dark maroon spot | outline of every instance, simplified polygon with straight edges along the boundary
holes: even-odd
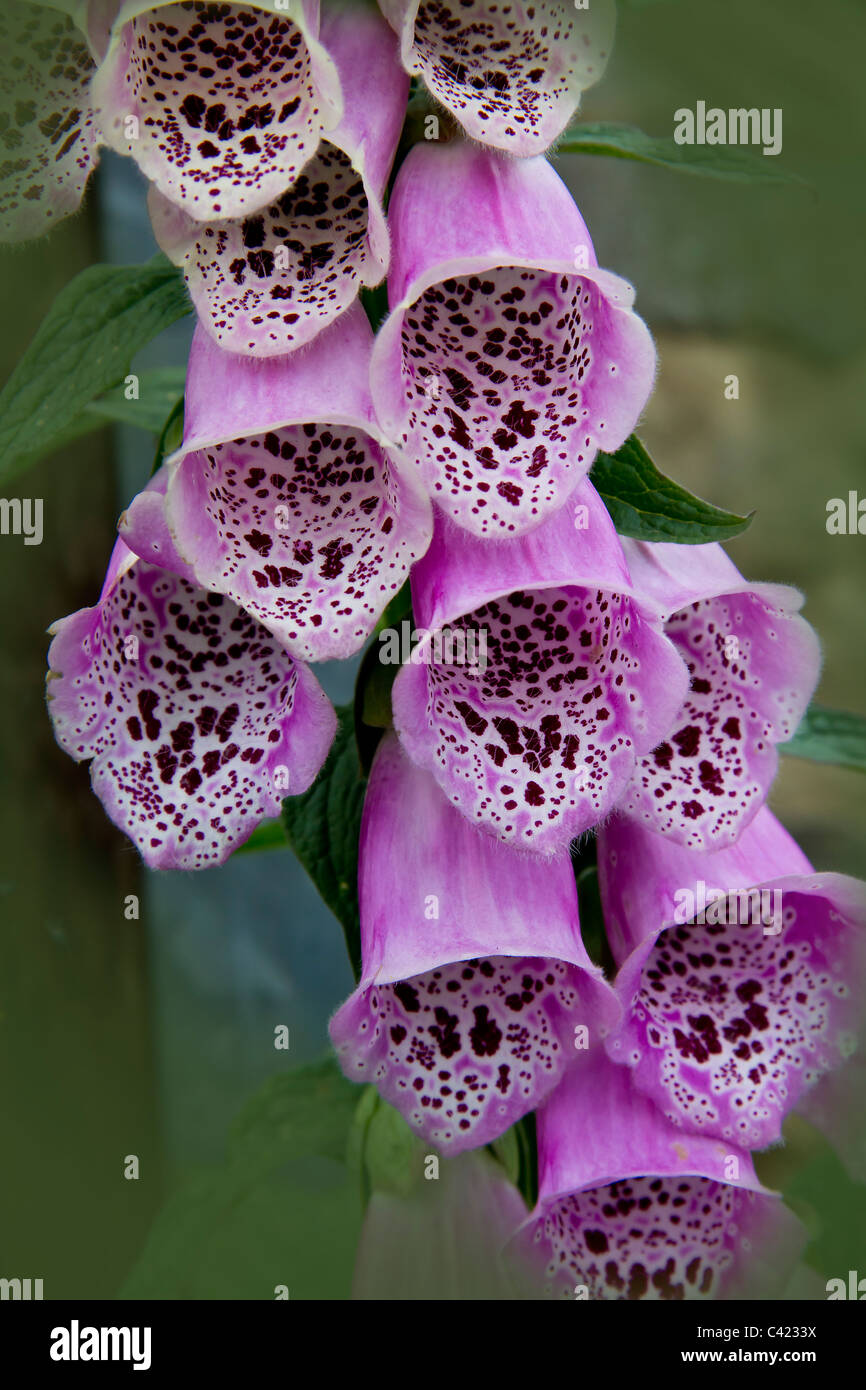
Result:
[[[523,494],[523,489],[513,482],[509,481],[500,481],[497,485],[496,490],[503,500],[514,506],[518,506]]]
[[[271,537],[263,533],[254,530],[244,536],[244,540],[249,544],[251,548],[261,555],[263,558],[267,559],[271,551],[273,542]]]
[[[149,739],[154,740],[160,735],[161,723],[153,717],[153,713],[159,701],[158,695],[152,690],[146,689],[138,692],[137,703],[144,726],[145,734]]]
[[[483,734],[488,726],[488,721],[484,718],[465,701],[458,701],[455,706],[456,710],[460,713],[469,732],[479,737]]]
[[[194,93],[190,93],[184,99],[179,108],[180,113],[191,127],[196,128],[201,126],[202,118],[206,109],[206,105],[203,99]]]
[[[679,752],[682,757],[691,757],[696,755],[699,747],[700,739],[700,729],[696,726],[686,726],[673,735],[673,741],[677,746]]]
[[[502,1039],[502,1033],[495,1021],[488,1017],[488,1007],[484,1005],[473,1008],[475,1023],[469,1034],[474,1053],[479,1056],[493,1056],[497,1052]]]
[[[457,1031],[458,1019],[456,1015],[450,1015],[444,1007],[438,1006],[433,1013],[438,1023],[430,1028],[431,1034],[436,1038],[441,1055],[446,1058],[450,1057],[460,1051],[461,1045],[460,1035]]]
[[[407,982],[403,981],[394,985],[394,993],[402,1005],[406,1012],[418,1012],[420,1008],[417,990]]]

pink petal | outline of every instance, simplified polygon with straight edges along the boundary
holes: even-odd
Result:
[[[823,1074],[843,1063],[855,1048],[866,967],[866,890],[858,881],[834,874],[816,874],[793,841],[765,807],[733,847],[708,856],[694,854],[624,818],[614,818],[599,833],[599,876],[610,945],[620,968],[615,984],[626,1012],[621,1029],[608,1043],[609,1055],[631,1068],[636,1082],[678,1127],[757,1149],[779,1140],[784,1117]]]
[[[292,660],[256,622],[220,596],[194,587],[184,578],[139,560],[118,540],[100,602],[54,623],[49,658],[48,705],[58,743],[77,761],[91,760],[91,782],[109,817],[134,841],[147,864],[155,868],[199,868],[224,861],[250,834],[262,816],[278,814],[283,797],[307,790],[324,760],[336,729],[336,714],[310,671]]]
[[[242,5],[158,5],[128,0],[114,23],[110,46],[93,80],[93,103],[103,139],[120,153],[131,155],[160,192],[198,221],[240,217],[279,198],[315,153],[321,134],[337,125],[342,115],[342,98],[335,66],[318,39],[318,0],[293,0],[290,11],[274,13],[272,6],[251,0]]]
[[[624,546],[635,585],[665,621],[665,631],[681,653],[692,676],[691,688],[670,738],[642,760],[620,809],[693,849],[715,850],[733,842],[762,806],[778,767],[776,744],[793,736],[817,684],[821,654],[814,631],[798,612],[804,599],[797,591],[783,586],[747,583],[719,546],[648,545],[626,540]]]
[[[169,475],[169,468],[164,465],[152,477],[143,491],[137,495],[119,518],[118,532],[126,547],[140,558],[159,568],[166,569],[196,585],[195,573],[178,554],[169,530],[165,510],[165,501]],[[103,589],[103,596],[113,585],[114,578],[111,567]]]
[[[599,1065],[572,1071],[538,1115],[539,1203],[533,1218],[514,1241],[514,1249],[535,1263],[549,1297],[664,1300],[766,1297],[783,1283],[806,1243],[806,1233],[792,1213],[757,1181],[749,1154],[716,1142],[678,1134],[632,1086],[627,1072]]]
[[[357,304],[300,353],[259,362],[223,352],[200,328],[196,332],[189,362],[184,444],[172,464],[166,512],[177,547],[204,587],[224,593],[262,622],[296,656],[314,661],[349,656],[363,644],[390,598],[400,589],[413,561],[428,547],[432,527],[431,506],[413,479],[399,473],[372,416],[366,375],[372,334],[363,311]]]
[[[687,690],[688,673],[671,643],[649,622],[635,595],[613,524],[592,485],[585,480],[567,506],[537,530],[518,540],[490,544],[440,521],[429,551],[412,572],[414,618],[425,633],[411,664],[401,669],[392,691],[395,726],[413,761],[430,771],[454,805],[486,831],[521,847],[546,854],[562,849],[612,810],[633,775],[636,757],[651,750],[669,730]],[[486,665],[438,661],[431,636],[444,628],[468,633],[478,653],[486,640]]]
[[[444,800],[431,779],[407,761],[393,735],[384,739],[372,767],[361,834],[359,889],[364,974],[356,991],[332,1019],[331,1036],[346,1074],[353,1080],[373,1081],[415,1130],[444,1153],[456,1153],[492,1140],[547,1095],[569,1065],[588,1056],[578,1048],[575,1029],[580,1025],[588,1030],[579,1048],[593,1047],[612,1025],[617,1015],[609,988],[591,964],[580,939],[573,869],[567,859],[553,868],[542,867],[478,834]]]
[[[361,287],[379,284],[388,267],[388,235],[381,201],[403,122],[408,80],[399,65],[394,34],[375,11],[336,10],[323,20],[322,39],[337,66],[344,97],[344,117],[294,180],[271,205],[258,207],[243,220],[198,221],[153,188],[148,200],[155,236],[165,253],[182,268],[202,325],[226,350],[258,356],[281,355],[306,343],[350,306]]]
[[[457,523],[478,535],[498,537],[525,532],[562,504],[589,470],[598,449],[615,450],[632,431],[651,391],[656,354],[646,325],[630,310],[634,291],[624,282],[597,267],[588,231],[566,187],[544,158],[514,162],[458,141],[444,146],[417,144],[400,169],[388,208],[393,250],[388,295],[393,310],[378,336],[370,375],[377,412],[385,430],[418,465],[431,496]]]
[[[404,66],[411,74],[422,77],[428,89],[475,139],[521,157],[542,153],[562,132],[579,105],[581,93],[601,78],[612,45],[616,14],[611,0],[595,0],[584,10],[560,0],[512,0],[507,4],[469,3],[453,0],[380,0],[380,7],[400,36]]]

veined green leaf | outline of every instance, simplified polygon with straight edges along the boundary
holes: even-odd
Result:
[[[271,1078],[253,1097],[231,1129],[226,1162],[191,1176],[170,1198],[157,1217],[142,1250],[119,1295],[123,1299],[295,1299],[348,1298],[362,1213],[358,1176],[344,1161],[359,1089],[343,1078],[334,1059],[330,1058]]]
[[[357,889],[358,851],[361,818],[366,782],[361,770],[354,732],[354,717],[351,705],[337,710],[340,721],[335,741],[324,766],[313,786],[301,795],[287,798],[283,804],[283,818],[290,843],[325,901],[342,925],[350,958],[356,975],[360,975],[360,926]]]
[[[633,434],[615,454],[598,453],[589,478],[602,497],[619,533],[643,541],[659,542],[666,541],[690,544],[725,541],[742,533],[750,524],[752,516],[741,516],[723,510],[695,496],[659,472],[640,440]]]
[[[175,407],[184,390],[186,373],[184,367],[159,367],[137,373],[138,398],[128,399],[123,383],[87,405],[81,418],[92,419],[95,427],[107,423],[130,425],[158,435],[163,428],[167,417]]]
[[[792,739],[780,746],[780,751],[789,755],[818,762],[838,765],[862,772],[866,770],[866,718],[851,712],[835,710],[815,705],[811,705]]]
[[[0,394],[0,481],[6,481],[51,450],[91,403],[125,379],[133,356],[142,346],[191,309],[180,273],[160,254],[144,265],[118,267],[101,265],[85,269],[62,290]]]
[[[743,182],[758,182],[778,184],[805,184],[803,179],[779,167],[775,156],[764,156],[736,146],[678,145],[672,137],[657,137],[648,135],[639,129],[624,124],[605,122],[578,122],[567,131],[556,147],[556,153],[596,155],[630,160],[707,177]]]

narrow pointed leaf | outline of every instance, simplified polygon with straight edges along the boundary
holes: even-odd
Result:
[[[672,137],[656,137],[624,124],[604,122],[580,122],[567,132],[557,147],[557,153],[599,155],[630,160],[702,176],[740,182],[757,182],[779,184],[805,183],[802,179],[780,168],[775,157],[756,154],[734,146],[678,145]]]
[[[835,710],[811,705],[792,739],[780,747],[780,751],[796,757],[845,767],[862,772],[866,770],[866,718],[852,712]]]
[[[358,849],[361,815],[366,783],[361,771],[354,734],[352,708],[345,706],[338,710],[339,726],[334,744],[319,777],[308,792],[284,801],[283,816],[289,841],[324,900],[343,927],[350,959],[356,974],[360,974],[360,926],[357,883]]]
[[[721,509],[695,496],[659,472],[642,443],[633,434],[615,454],[598,453],[590,475],[591,481],[603,499],[619,533],[642,541],[693,544],[726,541],[746,531],[752,516],[741,516]]]
[[[93,421],[92,428],[106,423],[131,425],[158,435],[162,430],[168,415],[173,411],[184,392],[185,367],[159,367],[138,373],[138,399],[127,399],[124,384],[119,385],[86,406],[81,419]]]
[[[179,273],[161,254],[141,266],[92,266],[78,275],[61,291],[0,395],[0,482],[10,479],[50,449],[89,404],[125,379],[134,354],[161,331],[191,310]]]

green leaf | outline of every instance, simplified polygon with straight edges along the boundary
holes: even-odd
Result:
[[[601,901],[597,867],[592,864],[578,871],[576,876],[581,934],[584,945],[594,965],[600,966],[609,979],[616,975],[616,967],[607,938]]]
[[[272,1078],[253,1097],[233,1127],[224,1164],[195,1174],[168,1200],[153,1225],[139,1259],[119,1294],[124,1299],[274,1299],[276,1286],[287,1286],[290,1298],[348,1298],[362,1213],[358,1175],[343,1161],[360,1090],[344,1079],[333,1058]]]
[[[538,1197],[538,1162],[536,1120],[535,1112],[531,1112],[520,1119],[514,1127],[519,1153],[519,1176],[517,1185],[528,1207],[531,1211],[535,1207]]]
[[[605,122],[580,122],[566,132],[556,148],[556,153],[606,156],[630,160],[703,176],[741,182],[759,182],[777,184],[805,184],[800,177],[779,168],[775,157],[754,154],[737,146],[712,146],[678,145],[672,137],[654,137],[628,125]]]
[[[183,439],[185,399],[182,394],[175,402],[163,424],[157,442],[152,469],[152,475],[156,473],[165,461],[167,457],[180,447]]]
[[[723,510],[695,496],[659,472],[640,440],[633,434],[615,454],[598,453],[589,478],[601,496],[620,534],[644,541],[670,541],[689,544],[725,541],[742,533],[749,526],[753,514],[741,516]]]
[[[519,1186],[521,1167],[521,1140],[519,1136],[517,1125],[512,1125],[490,1144],[489,1148],[504,1169],[509,1179],[515,1186]]]
[[[372,329],[376,333],[388,314],[388,308],[387,287],[384,283],[376,287],[372,288],[363,287],[360,291],[360,301],[366,313]]]
[[[835,710],[811,705],[792,739],[780,746],[780,752],[813,761],[841,766],[862,772],[866,771],[866,718],[851,712]]]
[[[359,834],[366,780],[362,774],[354,732],[352,706],[338,708],[339,725],[335,741],[324,766],[312,788],[301,795],[287,798],[283,804],[283,817],[289,841],[326,903],[334,913],[343,928],[349,955],[356,977],[360,977],[360,928],[357,886]]]
[[[784,1130],[784,1147],[755,1156],[755,1167],[762,1182],[781,1189],[785,1200],[805,1221],[811,1240],[803,1258],[810,1267],[819,1272],[822,1283],[828,1279],[842,1277],[847,1283],[848,1271],[862,1265],[862,1252],[866,1238],[866,1187],[855,1181],[823,1135],[800,1122],[792,1126],[790,1116]],[[852,1114],[857,1113],[857,1090],[852,1088]],[[791,1146],[797,1150],[789,1155]]]
[[[171,418],[177,411],[182,410],[185,368],[168,367],[151,369],[138,374],[139,386],[139,400],[127,400],[123,383],[91,402],[62,430],[52,436],[48,452],[54,452],[99,429],[115,423],[133,426],[157,435],[165,429],[167,415]],[[37,461],[35,456],[28,460],[28,464]]]
[[[64,432],[94,400],[125,379],[134,352],[191,309],[180,273],[160,254],[142,266],[94,266],[80,273],[61,291],[0,395],[0,483],[8,480],[62,441]]]
[[[382,731],[392,726],[391,691],[400,667],[382,662],[382,649],[378,632],[375,639],[366,652],[360,667],[355,689],[356,736],[360,747],[361,741],[359,722],[369,728]],[[362,756],[362,764],[368,769],[370,764]]]
[[[392,726],[391,691],[400,667],[381,662],[382,647],[378,628],[374,639],[363,656],[356,679],[354,697],[354,732],[362,773],[368,775],[384,730]]]
[[[159,436],[170,413],[175,410],[179,399],[183,397],[186,371],[184,367],[160,367],[137,373],[139,390],[138,399],[126,400],[124,385],[120,385],[87,405],[80,419],[93,421],[93,428],[107,422],[133,426]]]
[[[362,1161],[364,1173],[365,1189],[369,1192],[387,1192],[395,1195],[408,1196],[417,1189],[422,1180],[425,1152],[428,1147],[410,1128],[400,1112],[380,1098],[364,1126]]]
[[[383,731],[392,725],[391,691],[400,667],[383,661],[382,635],[392,628],[396,631],[398,643],[401,636],[401,624],[407,621],[410,633],[413,627],[410,583],[408,578],[385,609],[376,626],[373,640],[362,657],[355,684],[354,703],[354,719],[355,735],[362,771],[368,774]]]
[[[338,1162],[346,1161],[349,1135],[361,1093],[358,1086],[345,1079],[333,1056],[319,1062],[305,1065],[269,1079],[249,1101],[231,1128],[228,1147],[229,1160],[249,1171],[272,1172],[290,1160],[311,1155],[330,1158]]]
[[[398,627],[402,621],[408,620],[412,626],[412,607],[411,584],[410,580],[406,579],[400,589],[389,602],[383,612],[376,626],[377,634],[391,627]]]

